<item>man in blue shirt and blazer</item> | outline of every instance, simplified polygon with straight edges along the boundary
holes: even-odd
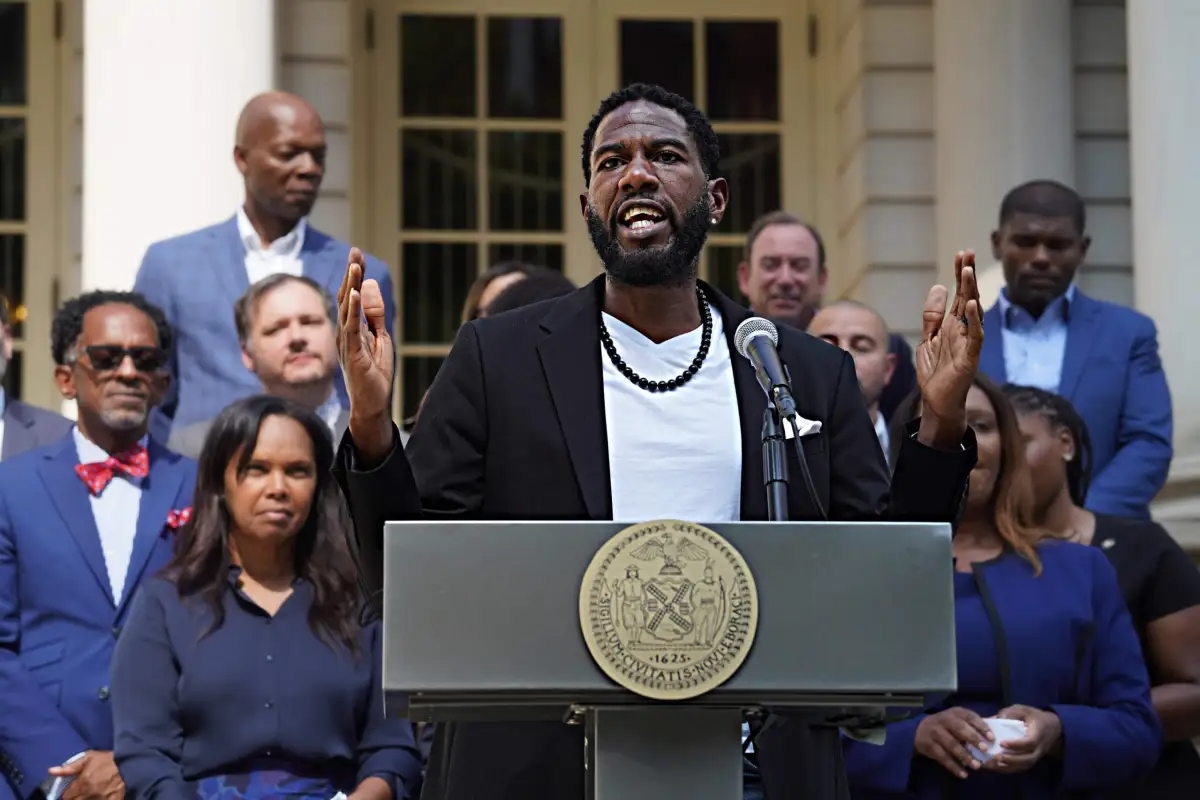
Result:
[[[1005,286],[996,304],[984,314],[985,338],[979,369],[997,382],[1033,386],[1059,394],[1071,401],[1087,424],[1093,446],[1093,479],[1085,505],[1092,511],[1133,518],[1149,518],[1149,503],[1164,485],[1172,455],[1172,405],[1158,350],[1156,327],[1151,319],[1129,308],[1091,298],[1075,287],[1074,278],[1091,242],[1085,231],[1085,204],[1075,191],[1054,181],[1038,180],[1013,188],[1001,203],[999,229],[992,234],[994,255],[1003,267]]]
[[[173,331],[161,311],[134,293],[97,291],[66,301],[51,326],[56,383],[65,398],[77,401],[78,422],[61,440],[0,464],[0,758],[1,782],[20,798],[47,791],[56,777],[74,777],[73,792],[82,800],[124,792],[112,755],[113,724],[109,703],[109,664],[134,591],[168,561],[175,531],[190,517],[196,465],[147,436],[150,412],[168,388],[167,359]],[[81,756],[63,771],[63,763]]]
[[[349,245],[313,228],[306,220],[318,197],[325,169],[326,143],[323,124],[315,109],[301,98],[277,91],[254,97],[244,109],[238,122],[234,161],[245,182],[245,200],[234,216],[221,223],[151,245],[144,256],[133,288],[163,310],[176,331],[176,343],[169,367],[173,387],[155,416],[153,431],[165,441],[171,428],[214,418],[228,403],[261,390],[259,380],[244,366],[234,322],[234,302],[255,282],[277,272],[307,276],[335,296],[348,259]],[[367,275],[378,280],[385,300],[388,329],[393,330],[394,302],[391,278],[385,263],[367,256]],[[335,384],[343,405],[349,407],[339,369]]]

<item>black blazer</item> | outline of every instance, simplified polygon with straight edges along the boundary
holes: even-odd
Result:
[[[465,324],[432,386],[407,447],[394,449],[385,463],[370,472],[356,471],[351,437],[344,437],[335,469],[354,519],[368,584],[374,592],[382,586],[382,532],[385,521],[405,519],[612,519],[599,328],[604,276],[575,293]],[[778,352],[789,370],[799,413],[824,424],[821,433],[802,439],[815,487],[831,519],[957,520],[975,458],[975,439],[969,430],[959,452],[942,453],[907,439],[889,489],[888,469],[861,395],[851,357],[839,348],[782,325]],[[578,727],[544,723],[480,724],[440,724],[427,772],[424,800],[528,800],[573,800],[584,797],[583,739]],[[789,723],[766,729],[756,745],[767,797],[799,800],[847,797],[838,732]],[[742,420],[741,514],[744,521],[767,519],[761,450],[761,426],[767,400],[748,361],[736,355],[732,334],[750,313],[702,282],[703,291],[720,310],[733,361],[735,387]],[[789,484],[789,516],[798,520],[817,518],[800,480]]]

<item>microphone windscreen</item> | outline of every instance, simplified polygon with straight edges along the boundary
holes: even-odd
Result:
[[[776,327],[771,321],[761,317],[749,317],[741,323],[735,331],[734,342],[736,351],[744,357],[749,358],[746,347],[753,335],[768,335],[774,345],[778,346],[778,335]]]

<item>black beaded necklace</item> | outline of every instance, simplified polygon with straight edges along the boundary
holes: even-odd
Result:
[[[697,355],[689,367],[679,376],[667,381],[653,381],[638,375],[618,354],[610,334],[601,316],[600,329],[600,337],[603,347],[614,367],[632,383],[645,390],[652,392],[672,391],[681,387],[689,381],[701,367],[710,349],[713,326],[711,310],[702,290],[697,287],[698,304],[702,319],[702,339]]]

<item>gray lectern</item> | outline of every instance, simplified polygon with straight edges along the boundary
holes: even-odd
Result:
[[[592,660],[579,625],[579,595],[584,573],[597,550],[628,525],[614,522],[450,522],[389,523],[385,537],[384,685],[391,713],[420,721],[506,721],[555,719],[586,726],[589,797],[599,800],[741,800],[742,773],[741,720],[745,710],[762,710],[819,724],[861,727],[883,718],[886,708],[919,708],[943,698],[956,688],[951,533],[949,524],[769,523],[708,523],[743,555],[757,582],[759,617],[754,644],[740,670],[722,686],[692,701],[655,703],[615,685]]]

